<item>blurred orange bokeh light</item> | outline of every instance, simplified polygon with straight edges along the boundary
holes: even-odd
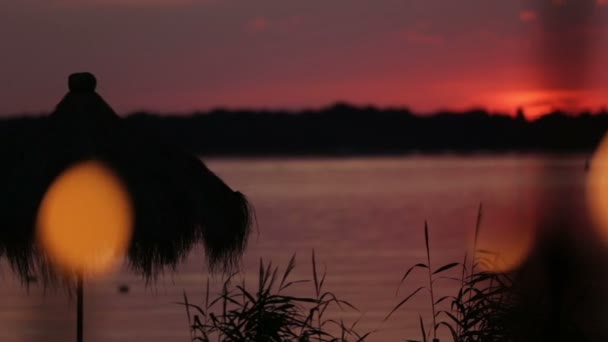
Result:
[[[75,272],[97,276],[107,273],[118,264],[124,256],[128,248],[132,234],[133,218],[132,204],[128,193],[121,181],[115,173],[101,162],[93,161],[86,161],[69,168],[53,182],[42,200],[37,219],[37,235],[39,243],[51,261],[60,271],[70,273]]]
[[[479,237],[477,254],[479,265],[484,271],[493,272],[508,272],[517,269],[527,258],[531,250],[535,240],[535,231],[532,224],[521,224],[519,225],[494,231],[492,234],[488,235],[483,234]]]
[[[601,237],[608,242],[608,138],[604,136],[603,140],[597,149],[590,164],[589,173],[587,179],[587,197],[588,205],[595,228]]]

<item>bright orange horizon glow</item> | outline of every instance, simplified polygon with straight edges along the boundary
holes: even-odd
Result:
[[[511,113],[517,108],[521,108],[525,111],[526,118],[532,120],[557,110],[575,113],[590,109],[600,109],[601,105],[601,101],[596,101],[595,94],[580,90],[529,90],[525,91],[516,91],[504,92],[490,97],[489,103],[495,103],[492,107],[503,108]]]
[[[37,239],[52,263],[61,271],[69,274],[75,272],[82,273],[88,276],[100,276],[111,271],[125,255],[131,239],[134,219],[132,205],[129,195],[118,176],[110,169],[99,161],[85,161],[67,169],[51,184],[42,201],[37,218]]]

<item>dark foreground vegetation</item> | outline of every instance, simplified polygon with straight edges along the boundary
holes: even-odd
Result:
[[[519,271],[487,271],[500,264],[500,255],[490,251],[477,248],[482,212],[480,205],[475,228],[475,242],[471,251],[464,253],[462,260],[442,265],[434,265],[432,255],[428,224],[424,226],[426,254],[421,262],[413,265],[401,275],[396,272],[396,288],[401,288],[403,294],[396,294],[394,308],[387,308],[386,320],[393,320],[393,314],[399,310],[409,310],[408,303],[413,297],[424,296],[428,299],[428,306],[425,312],[418,312],[416,319],[420,328],[418,336],[402,336],[402,341],[421,342],[514,342],[560,341],[579,342],[590,341],[577,320],[571,307],[564,311],[557,320],[546,312],[547,307],[554,306],[545,294],[532,293],[520,279]],[[347,322],[335,318],[327,318],[326,311],[357,310],[355,306],[341,299],[333,293],[322,288],[327,274],[319,274],[313,250],[311,279],[290,280],[290,275],[295,267],[295,256],[291,259],[283,272],[279,272],[279,268],[260,262],[257,284],[252,287],[236,282],[233,274],[225,281],[220,294],[212,294],[207,283],[206,297],[201,305],[200,297],[193,301],[184,294],[184,302],[190,324],[192,341],[223,341],[234,342],[291,341],[340,342],[378,340],[381,331],[362,331],[358,327],[359,320]],[[296,297],[289,294],[295,286],[307,285],[312,288],[310,297]],[[414,275],[427,280],[425,285],[417,288],[408,287],[408,281]],[[438,282],[453,282],[454,293],[442,293],[438,287]]]
[[[596,147],[608,127],[608,112],[569,114],[561,112],[550,113],[535,120],[526,120],[523,112],[515,116],[476,110],[461,112],[440,112],[433,115],[416,115],[405,109],[379,109],[372,107],[355,107],[345,104],[338,104],[321,110],[293,112],[241,110],[237,111],[219,110],[182,115],[161,115],[150,113],[133,113],[126,116],[126,122],[138,130],[151,133],[202,155],[266,156],[277,155],[366,155],[426,152],[434,153],[447,152],[467,153],[480,151],[497,152],[587,152]],[[36,129],[44,125],[44,116],[32,116],[0,120],[0,142],[4,146],[18,138],[36,139]]]
[[[182,303],[185,307],[190,324],[192,341],[210,342],[215,341],[233,342],[300,341],[333,342],[364,341],[372,332],[361,333],[356,330],[357,321],[348,323],[338,319],[326,318],[327,309],[357,310],[353,305],[336,297],[333,293],[324,289],[326,273],[318,273],[314,250],[312,256],[312,280],[293,280],[290,276],[296,265],[295,254],[289,261],[283,272],[279,272],[279,267],[260,261],[257,285],[250,289],[244,282],[237,283],[233,274],[223,284],[221,292],[216,297],[210,297],[209,281],[207,282],[206,297],[202,306],[189,301],[186,293]],[[290,294],[291,288],[307,282],[313,290],[310,297],[297,297]]]

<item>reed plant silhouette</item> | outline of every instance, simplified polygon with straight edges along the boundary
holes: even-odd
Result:
[[[441,328],[447,329],[454,342],[527,342],[548,340],[571,341],[589,341],[573,316],[567,314],[558,323],[545,314],[546,307],[552,305],[550,296],[529,287],[529,283],[524,281],[522,275],[527,270],[520,268],[508,271],[497,271],[497,265],[501,265],[502,257],[498,252],[478,248],[477,243],[480,231],[482,215],[482,208],[480,204],[477,216],[472,253],[466,252],[462,262],[455,262],[433,269],[431,263],[431,251],[427,223],[424,228],[427,262],[414,265],[407,270],[399,283],[399,288],[403,285],[413,271],[417,269],[425,269],[428,276],[428,284],[414,290],[397,304],[384,320],[388,319],[414,297],[424,290],[430,295],[429,308],[432,324],[430,329],[426,328],[425,318],[420,313],[419,320],[421,337],[420,341],[428,341],[439,342],[437,331]],[[458,288],[455,294],[437,297],[436,282],[441,280],[458,282]],[[460,276],[444,275],[447,270],[456,269],[460,266]],[[566,308],[566,312],[573,312],[575,308],[571,306]],[[559,325],[560,333],[552,331]],[[548,336],[559,336],[556,340]]]
[[[312,256],[312,280],[314,295],[307,297],[296,297],[285,293],[293,287],[302,283],[311,283],[311,279],[303,280],[291,280],[290,276],[296,265],[294,254],[279,279],[279,268],[260,259],[257,288],[253,291],[247,288],[244,281],[238,285],[233,284],[235,274],[231,275],[223,284],[220,294],[213,298],[210,297],[209,280],[207,282],[206,296],[203,306],[192,304],[184,292],[184,302],[178,303],[185,306],[191,329],[191,341],[211,342],[209,341],[246,342],[311,341],[326,342],[364,341],[372,332],[360,333],[356,331],[358,320],[348,326],[343,320],[326,318],[326,311],[331,308],[358,310],[347,301],[339,299],[331,292],[324,290],[326,271],[319,275],[314,250]]]
[[[514,281],[512,275],[506,272],[497,272],[487,271],[499,261],[500,255],[492,251],[477,249],[477,242],[480,230],[482,215],[482,205],[479,205],[475,229],[473,249],[471,258],[466,251],[463,261],[449,263],[436,268],[431,267],[432,257],[429,238],[429,229],[426,221],[424,227],[425,239],[426,263],[419,263],[407,269],[398,286],[402,286],[415,269],[425,269],[429,282],[425,285],[416,289],[398,303],[387,316],[385,320],[389,319],[394,313],[422,291],[429,292],[429,305],[432,324],[430,329],[425,327],[425,318],[420,313],[419,320],[421,337],[420,341],[429,341],[438,342],[437,333],[440,328],[447,329],[454,342],[510,341],[512,316],[517,313],[518,305],[517,295],[513,288]],[[459,284],[456,294],[437,297],[436,282],[440,280],[454,281]],[[447,271],[452,270],[452,274],[459,265],[461,269],[460,275],[456,277],[452,275],[446,276]],[[450,303],[446,308],[445,303]]]
[[[513,276],[507,272],[486,271],[496,269],[496,265],[500,263],[501,255],[495,252],[478,248],[478,239],[480,231],[482,215],[482,205],[480,204],[477,216],[472,254],[469,261],[469,253],[466,251],[461,267],[460,287],[456,295],[451,297],[451,310],[443,312],[447,318],[443,323],[450,331],[455,342],[494,341],[509,341],[511,336],[507,318],[518,309],[518,301],[513,288]]]
[[[442,313],[446,313],[446,310],[439,310],[439,304],[449,299],[449,296],[444,296],[436,299],[435,282],[440,279],[442,274],[451,269],[457,267],[460,263],[456,262],[443,265],[433,270],[428,231],[428,225],[425,221],[424,231],[425,235],[426,259],[426,263],[418,263],[408,269],[403,276],[399,284],[397,292],[415,269],[424,269],[428,278],[428,282],[426,286],[419,287],[413,291],[397,304],[386,317],[385,320],[389,318],[400,308],[421,291],[426,290],[429,295],[429,304],[431,312],[432,327],[427,333],[423,317],[419,314],[419,320],[422,338],[422,341],[426,342],[431,336],[434,341],[438,341],[437,336],[438,329],[442,326],[447,326],[452,332],[453,328],[448,322],[437,320]]]

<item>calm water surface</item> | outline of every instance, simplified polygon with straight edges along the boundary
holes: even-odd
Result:
[[[428,220],[434,265],[461,260],[473,231],[479,204],[483,202],[482,235],[489,238],[501,237],[510,231],[532,226],[537,218],[541,200],[540,193],[543,187],[567,186],[581,193],[585,176],[583,157],[513,156],[451,156],[349,159],[295,159],[209,160],[208,165],[234,187],[248,195],[256,210],[259,234],[253,234],[245,257],[243,270],[253,287],[259,258],[284,266],[293,253],[297,254],[297,267],[293,278],[311,278],[311,250],[315,250],[318,261],[327,268],[326,289],[357,306],[361,312],[347,311],[340,315],[348,321],[363,315],[359,330],[379,330],[369,341],[393,341],[418,338],[418,313],[428,317],[428,298],[423,294],[387,321],[382,320],[400,299],[424,281],[423,274],[415,275],[395,297],[395,291],[404,271],[413,264],[425,261],[423,226]],[[192,302],[202,303],[207,273],[203,265],[201,250],[196,250],[174,273],[168,272],[155,285],[147,287],[139,277],[125,270],[101,281],[88,281],[85,286],[85,341],[189,341],[189,330],[184,308],[178,304],[185,290]],[[46,291],[34,286],[27,293],[4,264],[1,270],[0,341],[75,341],[75,301],[61,291]],[[543,180],[542,167],[569,170],[573,176],[566,179]],[[439,284],[440,295],[450,295],[455,285],[448,281]],[[295,293],[313,295],[311,284],[302,284]],[[131,291],[122,295],[116,288],[121,284],[129,284]],[[222,280],[217,277],[212,282],[217,285]]]

